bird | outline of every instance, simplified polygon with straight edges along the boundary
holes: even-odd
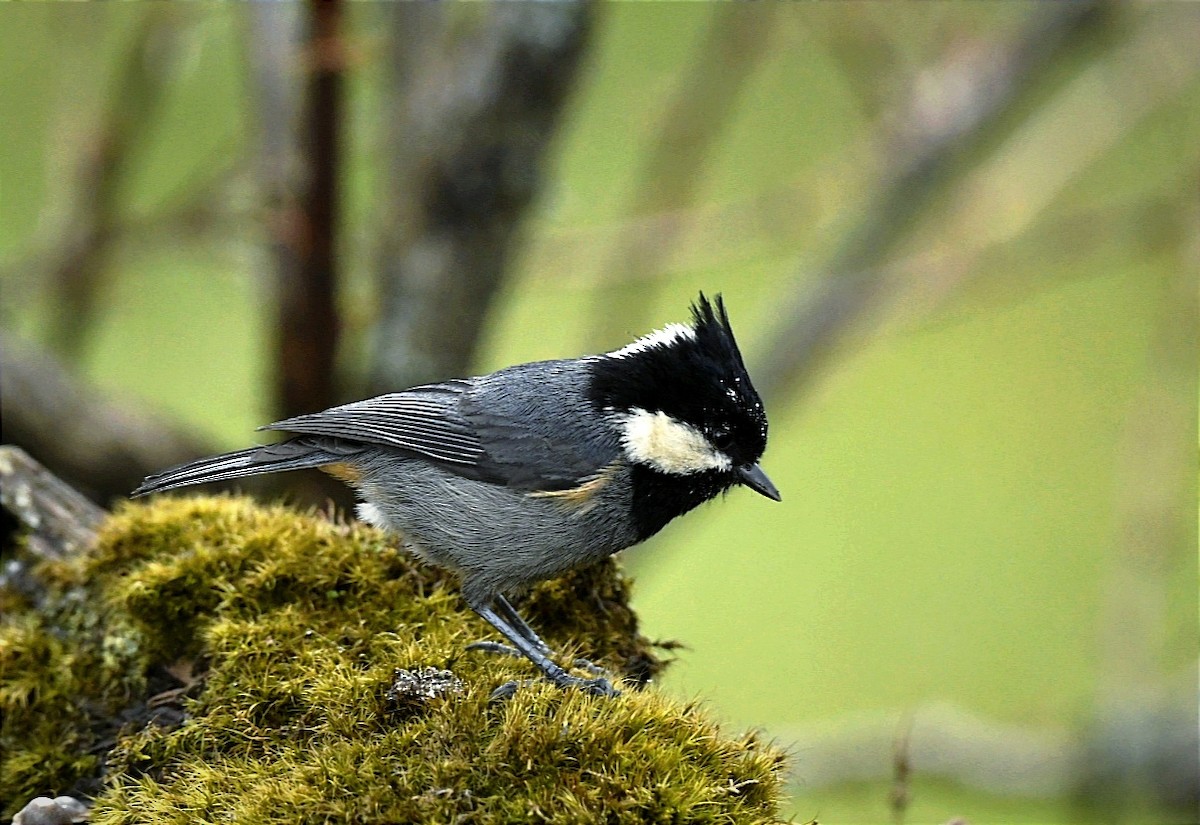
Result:
[[[523,655],[553,684],[609,697],[620,693],[598,668],[581,659],[591,678],[571,674],[507,599],[532,585],[601,559],[655,535],[674,519],[739,485],[779,502],[782,496],[759,464],[767,445],[768,422],[764,407],[747,371],[720,293],[711,302],[702,291],[691,306],[691,323],[671,323],[610,353],[525,363],[483,375],[435,382],[279,421],[258,429],[291,434],[287,440],[196,460],[147,476],[132,498],[195,484],[305,468],[321,468],[355,488],[358,518],[399,536],[404,547],[426,562],[456,574],[465,603],[509,642],[482,642],[477,646]]]

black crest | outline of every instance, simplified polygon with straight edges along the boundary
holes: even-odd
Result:
[[[711,302],[702,292],[692,307],[691,334],[649,339],[645,346],[633,346],[593,361],[591,396],[597,407],[622,411],[638,408],[667,414],[696,428],[738,463],[754,463],[760,458],[766,446],[767,424],[764,408],[747,372],[720,294]]]

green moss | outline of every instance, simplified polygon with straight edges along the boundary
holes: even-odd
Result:
[[[194,497],[126,507],[108,521],[96,547],[84,559],[39,567],[37,575],[52,585],[40,609],[15,610],[0,622],[0,796],[8,816],[32,796],[73,792],[97,795],[93,823],[225,821],[244,822],[526,822],[775,822],[784,763],[780,751],[751,737],[725,738],[700,709],[628,684],[621,698],[601,699],[532,680],[507,701],[489,702],[491,691],[505,681],[534,677],[528,662],[464,649],[469,642],[495,634],[463,606],[449,577],[416,564],[383,533],[238,499]],[[627,585],[611,561],[536,588],[521,607],[556,649],[588,656],[638,683],[661,668],[627,605]],[[392,687],[401,668],[411,689],[428,668],[453,671],[425,695]]]

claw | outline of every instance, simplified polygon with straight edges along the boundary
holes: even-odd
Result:
[[[571,687],[579,689],[591,695],[611,697],[619,696],[621,692],[612,686],[606,678],[585,679],[564,674],[564,675],[554,680],[555,684],[560,687]]]
[[[516,658],[525,658],[521,652],[512,646],[489,640],[483,640],[466,645],[465,649],[471,651],[475,650],[510,656]],[[573,667],[586,671],[594,677],[607,677],[610,673],[589,660],[582,658],[578,658],[573,661]]]
[[[520,685],[519,681],[512,680],[502,684],[493,690],[489,696],[488,701],[489,704],[497,704],[511,699],[516,693]]]
[[[597,679],[585,679],[566,674],[550,680],[560,687],[575,687],[594,695],[615,696],[620,695],[620,691],[614,688],[607,677],[609,673],[585,658],[574,659],[573,666],[586,671]],[[496,641],[484,640],[466,645],[466,650],[476,650],[510,656],[517,658],[525,658],[521,652],[515,648]],[[508,700],[514,695],[519,686],[519,682],[511,681],[496,688],[489,698],[489,702]]]
[[[590,695],[610,697],[620,696],[622,692],[617,689],[605,678],[585,679],[568,675],[551,681],[560,689],[570,688],[580,690]],[[489,704],[498,704],[512,699],[520,688],[532,684],[535,680],[511,680],[500,685],[491,692],[488,699]]]
[[[487,640],[483,640],[466,645],[465,650],[479,650],[487,652],[507,655],[518,658],[525,658],[523,654],[514,647],[498,642]]]
[[[573,661],[573,666],[580,669],[585,670],[594,676],[603,677],[608,675],[607,671],[590,661],[583,658],[578,658]]]

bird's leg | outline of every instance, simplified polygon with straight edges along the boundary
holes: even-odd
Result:
[[[500,615],[528,640],[546,655],[552,655],[552,650],[536,632],[523,619],[507,599],[502,594],[497,594],[493,600],[493,604]]]
[[[553,651],[548,645],[519,614],[507,599],[498,593],[493,600],[493,605],[497,612],[516,630],[548,657],[553,657]],[[468,649],[483,650],[520,657],[522,653],[514,647],[491,641],[481,641],[469,645]],[[587,659],[577,657],[574,661],[574,666],[588,671],[594,676],[604,676],[607,672]]]
[[[620,694],[606,678],[585,679],[572,676],[549,658],[550,649],[528,626],[502,596],[495,596],[485,602],[468,601],[474,611],[504,636],[520,654],[527,658],[552,682],[560,687],[576,687],[597,695],[615,696]]]
[[[553,656],[553,651],[529,625],[520,616],[503,595],[498,594],[493,597],[491,605],[495,610],[516,632],[548,658]],[[525,657],[523,653],[515,647],[498,642],[486,640],[472,643],[467,646],[467,650],[483,650],[495,653],[500,653],[520,658]]]

